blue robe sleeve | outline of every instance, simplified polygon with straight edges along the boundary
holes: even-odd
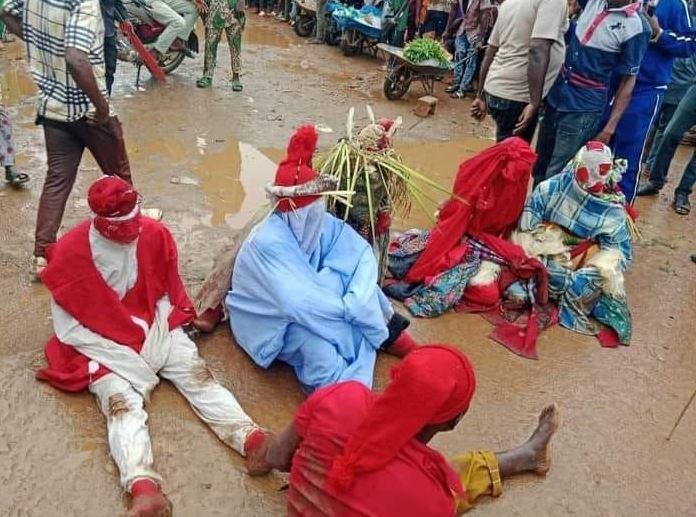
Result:
[[[654,44],[665,54],[671,57],[678,57],[685,58],[689,57],[696,52],[696,33],[693,27],[690,13],[686,2],[674,2],[673,6],[665,16],[661,16],[658,8],[656,14],[663,31]]]

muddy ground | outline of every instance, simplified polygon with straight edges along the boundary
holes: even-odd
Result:
[[[437,438],[434,445],[449,455],[475,447],[505,448],[526,438],[542,405],[556,401],[562,410],[562,426],[554,442],[552,471],[544,480],[531,475],[509,482],[501,499],[482,501],[474,516],[622,516],[641,517],[696,515],[696,406],[687,413],[671,441],[665,439],[696,384],[695,324],[696,268],[687,258],[696,248],[693,217],[679,217],[670,210],[668,195],[638,202],[643,241],[636,246],[636,260],[626,279],[636,327],[631,347],[602,350],[595,340],[556,327],[539,337],[539,361],[523,360],[486,338],[492,328],[477,315],[450,314],[437,320],[416,320],[412,328],[419,340],[452,342],[467,351],[477,367],[479,387],[472,410],[455,432]],[[325,147],[342,134],[348,106],[355,105],[363,122],[363,105],[370,102],[379,116],[403,115],[405,123],[397,144],[410,164],[449,185],[460,159],[490,144],[491,125],[472,125],[467,114],[469,101],[450,101],[437,86],[441,101],[436,116],[421,121],[410,113],[420,92],[415,87],[402,102],[384,101],[382,61],[370,57],[344,58],[337,49],[308,47],[285,26],[252,16],[244,38],[244,94],[234,94],[226,85],[227,48],[223,47],[215,88],[205,91],[194,88],[203,60],[188,61],[162,88],[147,80],[136,90],[134,69],[121,63],[113,101],[123,122],[135,180],[147,206],[160,207],[180,246],[182,272],[192,293],[198,288],[219,249],[263,201],[262,186],[271,176],[292,128],[306,120],[334,128],[335,134],[321,136]],[[0,54],[1,82],[16,131],[19,167],[34,177],[23,192],[0,186],[0,292],[4,293],[0,321],[0,515],[16,517],[82,516],[121,516],[125,508],[115,467],[109,458],[103,419],[89,394],[67,395],[33,380],[34,370],[43,363],[42,348],[51,331],[46,289],[30,283],[27,274],[37,202],[45,167],[42,133],[33,124],[33,89],[19,45],[14,44]],[[155,393],[149,408],[156,464],[178,517],[283,515],[282,475],[254,481],[244,476],[240,459],[216,439],[166,381]],[[262,372],[234,345],[226,327],[199,341],[199,347],[215,372],[261,425],[280,430],[303,397],[291,373],[281,365]],[[66,229],[88,215],[84,190],[99,173],[92,159],[86,158],[68,207],[63,225]],[[692,149],[681,149],[672,174],[677,177]],[[380,385],[393,359],[381,357],[377,365]],[[414,216],[402,226],[429,224],[424,216]],[[172,184],[171,177],[185,178],[183,184]]]

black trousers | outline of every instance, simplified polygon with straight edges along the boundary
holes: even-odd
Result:
[[[114,36],[105,37],[104,40],[105,73],[106,84],[109,95],[111,95],[112,87],[117,66],[117,42],[115,34]]]

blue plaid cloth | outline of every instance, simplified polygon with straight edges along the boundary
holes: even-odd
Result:
[[[38,116],[64,122],[72,122],[85,116],[93,107],[87,95],[78,87],[68,70],[65,58],[65,48],[74,48],[86,53],[92,66],[97,83],[103,95],[107,95],[105,75],[103,43],[104,37],[104,25],[98,0],[8,0],[4,7],[4,11],[21,19],[27,51],[27,55],[33,79],[39,89]]]
[[[632,247],[627,215],[623,206],[618,203],[605,200],[588,193],[579,187],[575,181],[572,169],[566,168],[563,172],[538,185],[526,203],[517,227],[523,231],[532,231],[543,223],[554,223],[583,239],[592,239],[604,250],[615,249],[620,251],[623,257],[622,267],[624,272],[632,259]]]

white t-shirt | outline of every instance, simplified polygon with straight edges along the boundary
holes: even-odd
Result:
[[[484,90],[488,93],[502,98],[527,103],[530,99],[527,72],[530,43],[532,39],[545,39],[553,41],[550,52],[549,64],[543,91],[544,97],[548,94],[559,72],[565,57],[565,45],[564,36],[568,26],[567,0],[505,0],[500,7],[498,17],[489,40],[489,45],[499,47],[486,78]]]

